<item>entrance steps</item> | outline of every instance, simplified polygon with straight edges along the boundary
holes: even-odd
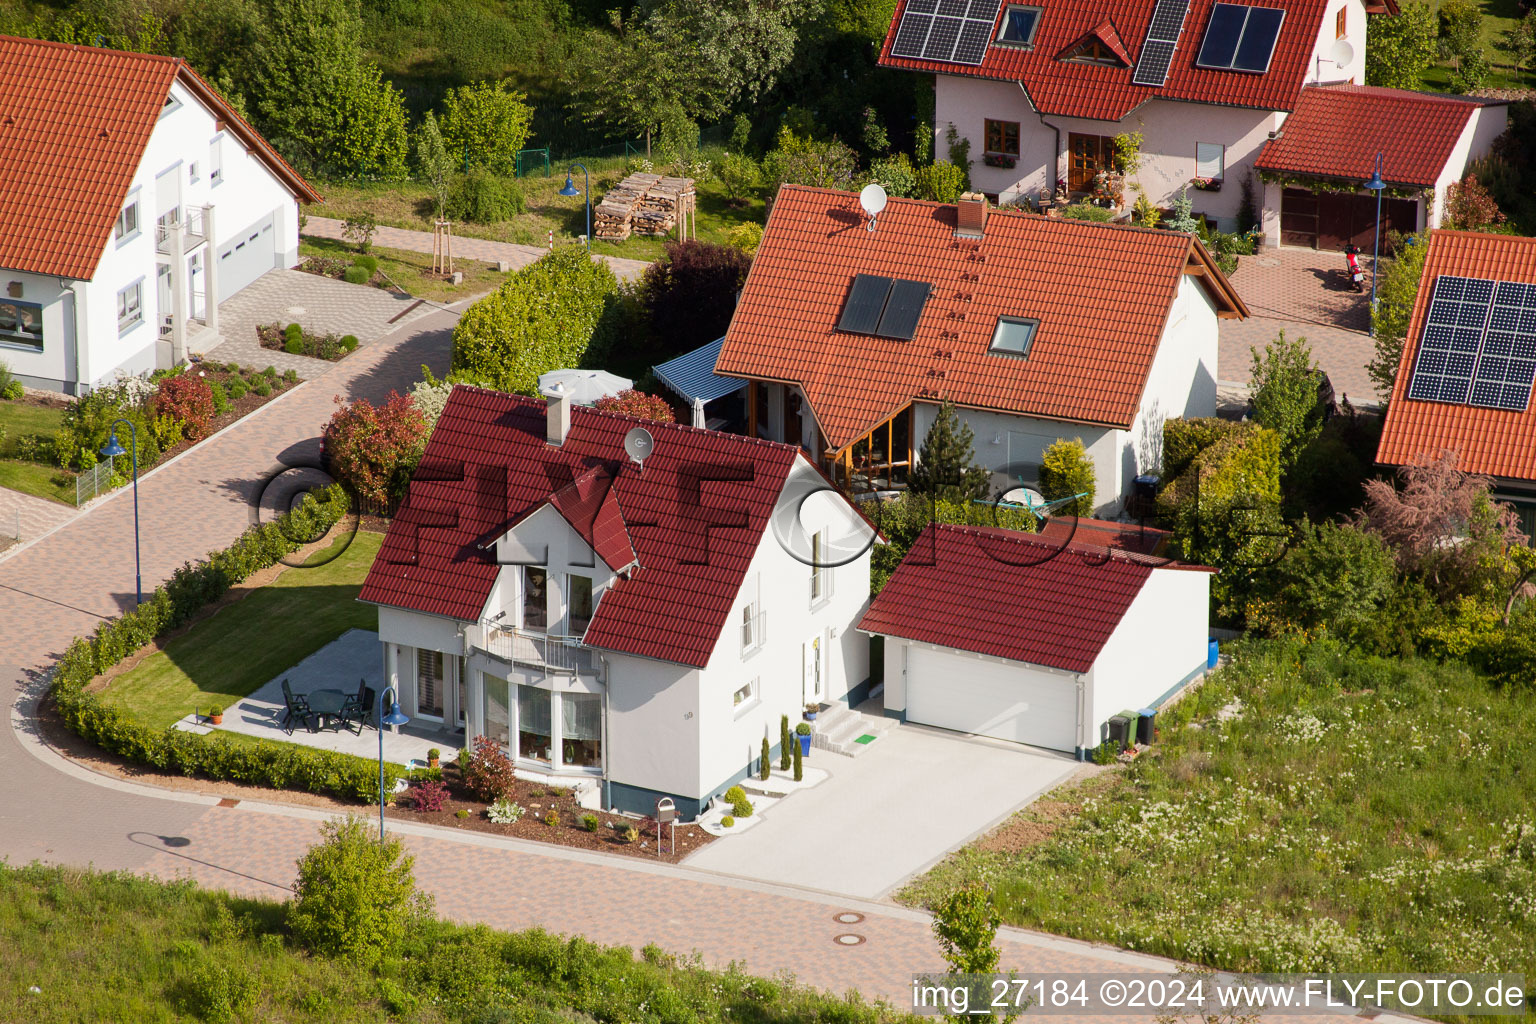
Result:
[[[814,748],[848,756],[858,756],[898,723],[894,720],[857,711],[841,704],[834,704],[819,713],[812,725],[812,744]],[[875,739],[861,743],[859,738],[869,735]]]

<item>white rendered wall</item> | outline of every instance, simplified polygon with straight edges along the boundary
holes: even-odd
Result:
[[[1426,228],[1439,228],[1444,218],[1448,187],[1465,177],[1468,162],[1488,155],[1495,139],[1505,131],[1507,120],[1507,106],[1483,106],[1474,110],[1436,182],[1432,208]]]
[[[0,359],[29,386],[52,387],[76,379],[74,333],[74,296],[68,279],[0,269],[0,279],[7,285],[20,284],[21,294],[13,297],[18,301],[40,306],[43,325],[43,349],[39,351],[31,346],[0,337]],[[10,297],[8,291],[0,294]]]
[[[1216,404],[1217,365],[1219,322],[1214,303],[1195,277],[1184,274],[1150,370],[1137,415],[1122,452],[1122,480],[1127,483],[1142,474],[1158,472],[1161,467],[1163,424],[1167,419],[1215,416]]]
[[[1097,658],[1089,676],[1089,720],[1084,723],[1091,747],[1103,739],[1102,729],[1109,718],[1123,710],[1137,711],[1151,704],[1205,664],[1208,642],[1209,572],[1166,568],[1154,570]]]

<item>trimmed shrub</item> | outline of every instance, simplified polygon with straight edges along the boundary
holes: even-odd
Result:
[[[1094,464],[1080,437],[1071,440],[1059,439],[1045,450],[1039,477],[1042,495],[1049,501],[1058,501],[1081,495],[1074,501],[1060,507],[1057,512],[1083,517],[1093,516],[1096,481]]]
[[[481,224],[495,224],[509,219],[526,211],[526,199],[517,185],[483,169],[475,169],[459,177],[452,186],[448,204],[448,212],[451,219]]]
[[[426,422],[411,400],[392,391],[389,399],[378,408],[361,398],[337,410],[327,425],[321,439],[321,453],[331,473],[363,501],[378,504],[403,496],[412,470],[420,458],[428,433]]]
[[[737,225],[728,233],[728,244],[737,249],[750,258],[755,257],[763,236],[763,225],[749,221]]]
[[[194,374],[179,374],[162,381],[151,404],[158,415],[171,417],[181,425],[181,434],[195,441],[206,435],[215,411],[215,401],[211,387],[205,378]]]
[[[588,813],[581,816],[580,821],[583,828],[588,832],[595,833],[598,829],[600,822],[596,814]]]
[[[230,400],[228,391],[222,382],[214,381],[209,384],[213,407],[214,415],[222,415],[228,412],[230,408]]]
[[[1245,429],[1242,423],[1215,417],[1167,419],[1163,426],[1162,472],[1164,481],[1170,481],[1179,476],[1200,453],[1227,435],[1240,432]]]
[[[347,283],[355,285],[366,285],[372,277],[372,272],[361,266],[354,264],[343,272],[342,279]],[[294,339],[290,337],[287,342],[288,351],[292,354],[299,354],[302,350],[302,346],[296,348]]]
[[[352,259],[352,266],[366,269],[370,275],[378,270],[379,262],[377,256],[367,255],[360,255]]]
[[[463,783],[477,799],[498,804],[506,804],[515,788],[516,778],[513,763],[495,741],[483,736],[475,737],[473,745],[474,751],[463,771]],[[519,818],[522,812],[519,807],[517,814]]]
[[[781,748],[780,771],[788,771],[791,766],[791,749],[794,744],[789,724],[789,719],[787,715],[781,717]]]
[[[663,258],[647,267],[643,278],[642,301],[650,317],[652,332],[667,353],[690,350],[721,337],[729,325],[735,309],[736,298],[752,262],[742,251],[731,246],[693,240],[667,243]]]
[[[428,901],[417,892],[413,874],[414,856],[407,854],[401,841],[395,837],[375,838],[359,818],[326,821],[321,827],[322,839],[299,860],[293,898],[287,910],[289,928],[302,945],[324,955],[348,957],[373,964],[397,948],[416,919],[424,914]]]
[[[249,385],[242,377],[235,377],[230,380],[227,386],[229,398],[233,401],[240,399],[251,389]]]
[[[868,175],[870,181],[881,185],[889,195],[900,197],[913,197],[918,191],[917,169],[905,153],[899,153],[892,157],[872,161],[869,168]]]
[[[1062,219],[1079,220],[1103,223],[1114,221],[1115,211],[1109,208],[1097,206],[1085,201],[1081,201],[1064,206],[1060,210],[1059,215]]]
[[[600,411],[616,413],[664,423],[676,422],[671,405],[663,398],[647,394],[634,389],[627,389],[616,395],[604,396],[594,404],[594,408]]]
[[[771,748],[767,737],[762,738],[759,769],[759,779],[764,782],[770,778],[771,768]]]
[[[795,782],[803,781],[803,756],[800,744],[796,741],[793,745],[792,755],[793,767],[793,778]]]
[[[583,247],[571,246],[556,250],[508,278],[502,286],[467,309],[453,331],[453,371],[499,390],[529,394],[536,392],[538,375],[558,368],[578,366],[590,346],[603,349],[601,329],[619,283],[606,263],[591,260]]]
[[[349,353],[356,350],[360,343],[358,338],[354,335],[349,334],[341,337],[338,344],[342,351]]]
[[[424,779],[413,783],[407,794],[412,805],[418,811],[424,813],[439,812],[443,809],[449,793],[448,788],[442,781],[431,779]]]
[[[724,794],[724,801],[732,805],[734,816],[743,818],[750,817],[754,811],[753,805],[748,799],[742,786],[731,786]]]
[[[720,824],[725,828],[732,828],[735,824],[735,819],[732,815],[727,815],[722,817]]]
[[[937,161],[930,165],[916,168],[914,172],[914,194],[917,198],[945,203],[955,203],[965,187],[966,173],[964,169],[947,161]]]

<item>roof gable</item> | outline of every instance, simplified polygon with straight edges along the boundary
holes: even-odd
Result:
[[[1106,18],[1089,30],[1084,35],[1057,54],[1057,60],[1070,61],[1085,59],[1092,60],[1089,55],[1095,53],[1095,43],[1099,50],[1105,52],[1118,62],[1118,66],[1129,67],[1134,63],[1112,21]]]
[[[880,65],[933,73],[1020,82],[1034,107],[1046,114],[1117,122],[1145,102],[1158,98],[1282,111],[1290,111],[1304,82],[1329,0],[1244,0],[1245,6],[1285,8],[1286,13],[1267,72],[1261,74],[1202,67],[1195,62],[1216,0],[1192,0],[1163,86],[1135,84],[1135,61],[1128,59],[1125,68],[1063,61],[1057,56],[1110,20],[1127,58],[1140,53],[1146,44],[1157,4],[1152,0],[1067,0],[1049,5],[1041,17],[1031,48],[992,44],[978,66],[891,56],[899,25],[910,0],[900,0],[881,50]]]
[[[1246,310],[1203,248],[1187,234],[992,211],[981,239],[957,237],[956,206],[891,198],[873,232],[866,230],[856,194],[788,185],[780,190],[715,367],[720,374],[798,383],[831,445],[840,449],[915,400],[936,402],[947,398],[961,405],[1058,420],[1124,427],[1131,425],[1185,268],[1196,263],[1200,281],[1224,312],[1245,316]],[[841,331],[838,327],[853,280],[862,273],[925,281],[933,286],[910,341]],[[1028,318],[1041,322],[1025,359],[989,351],[999,316]]]
[[[0,79],[0,163],[5,169],[6,187],[0,191],[0,267],[87,281],[94,275],[173,82],[179,82],[273,169],[273,173],[301,199],[318,200],[318,194],[184,62],[175,58],[0,35],[0,65],[12,70]]]

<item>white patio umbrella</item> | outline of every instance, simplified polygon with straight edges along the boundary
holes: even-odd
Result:
[[[538,387],[541,394],[557,384],[562,385],[570,400],[579,405],[590,406],[603,397],[616,395],[622,391],[633,388],[633,381],[601,370],[561,369],[542,374],[538,379]]]

